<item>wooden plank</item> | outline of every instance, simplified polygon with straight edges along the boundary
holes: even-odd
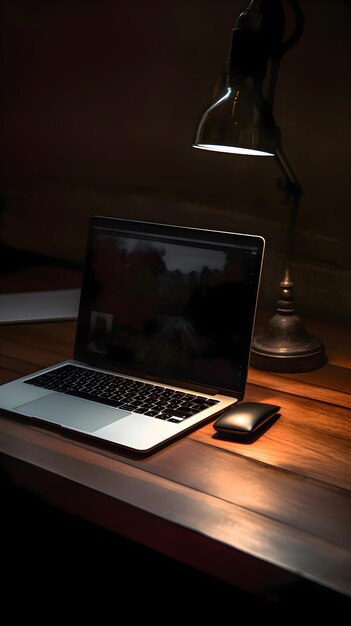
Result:
[[[311,322],[310,325],[314,333],[324,341],[329,364],[351,369],[351,328],[350,324],[326,324],[322,322]]]
[[[37,369],[46,367],[53,364],[58,363],[72,356],[71,350],[67,349],[63,349],[59,351],[52,349],[49,343],[47,347],[43,347],[38,343],[34,350],[32,345],[29,345],[18,340],[2,338],[0,342],[0,353],[4,356],[10,354],[13,358],[33,364],[33,367]]]
[[[277,423],[281,424],[282,422],[291,424],[291,428],[295,427],[309,429],[312,434],[320,432],[340,439],[341,447],[345,440],[350,442],[351,434],[351,429],[350,410],[341,406],[332,405],[322,402],[312,396],[306,397],[298,397],[282,391],[280,392],[249,384],[246,391],[245,400],[275,404],[281,407],[280,412],[281,416]]]
[[[281,569],[278,565],[256,558],[233,547],[182,525],[174,525],[171,521],[128,504],[116,498],[109,497],[97,491],[36,467],[6,457],[3,465],[18,485],[30,483],[31,492],[60,509],[113,531],[121,535],[170,557],[246,591],[262,594],[301,581],[295,574]]]
[[[325,540],[229,502],[156,475],[86,448],[21,425],[10,423],[11,429],[6,427],[7,420],[1,420],[1,447],[5,455],[13,455],[15,446],[16,458],[75,483],[167,521],[179,528],[184,528],[232,548],[277,565],[291,572],[301,572],[306,577],[343,593],[351,594],[349,571],[350,552]],[[55,504],[55,493],[50,492],[51,501]],[[23,476],[25,481],[26,471]]]
[[[350,370],[347,368],[327,364],[321,368],[308,372],[289,374],[272,373],[250,368],[250,374],[253,376],[260,374],[265,375],[268,382],[270,376],[273,380],[277,377],[280,379],[295,380],[310,384],[317,387],[323,387],[338,391],[347,394],[351,394],[351,377]]]
[[[222,449],[187,438],[179,441],[146,459],[137,459],[82,443],[78,445],[133,466],[204,493],[212,495],[313,534],[347,549],[351,549],[350,523],[351,519],[351,499],[346,491],[280,469],[276,467],[255,462],[238,454],[224,453]],[[49,431],[54,438],[61,438],[65,442],[66,438],[55,432]],[[10,420],[5,430],[11,431]],[[18,428],[18,422],[14,420],[14,429]]]
[[[33,324],[29,325],[23,324],[5,326],[0,326],[0,384],[34,372],[44,367],[55,364],[73,356],[73,343],[76,324],[72,322],[61,322],[57,323]]]
[[[0,373],[0,385],[5,384],[20,377],[22,374],[16,370],[8,369],[1,368]]]
[[[262,463],[252,462],[252,459],[226,452],[213,446],[205,446],[198,441],[186,438],[170,446],[158,453],[142,461],[129,458],[124,461],[136,467],[141,467],[149,472],[233,503],[317,536],[350,550],[351,546],[350,526],[351,522],[351,499],[346,491]],[[113,458],[121,458],[115,453],[101,452]]]
[[[9,372],[9,376],[16,378],[32,373],[35,366],[34,364],[24,360],[18,359],[12,357],[6,356],[0,354],[0,374],[6,370]]]
[[[221,568],[219,554],[225,560],[227,569],[224,578],[239,584],[237,570],[241,555],[249,555],[255,562],[248,571],[258,571],[260,559],[290,572],[294,571],[344,593],[350,593],[350,503],[349,494],[351,479],[350,453],[351,437],[350,402],[350,379],[348,375],[350,347],[348,338],[341,344],[344,330],[328,330],[325,341],[334,346],[328,365],[314,372],[294,375],[282,375],[251,370],[245,400],[281,404],[281,416],[261,438],[250,444],[219,440],[211,423],[147,459],[139,460],[74,442],[60,435],[10,420],[0,420],[0,447],[16,469],[20,458],[26,464],[20,480],[32,490],[35,467],[40,474],[34,487],[59,506],[65,507],[70,493],[72,511],[128,535],[130,518],[134,520],[133,537],[176,558],[185,544],[201,546],[196,555],[189,554],[192,564],[206,570],[209,555],[213,556],[212,571],[216,576]],[[0,382],[47,365],[71,356],[76,323],[54,323],[0,327]],[[144,532],[143,523],[150,524],[150,533]],[[162,538],[156,534],[159,527],[164,531]],[[51,487],[61,485],[58,493]]]
[[[58,354],[58,360],[72,357],[75,332],[75,323],[65,322],[58,323],[32,324],[29,325],[23,324],[8,326],[0,326],[0,350],[1,354],[11,353],[14,357],[13,349],[18,353],[22,347],[25,354],[30,354],[31,348],[33,352],[32,363],[37,351],[42,351],[49,350]],[[14,346],[12,351],[11,346]]]
[[[292,374],[285,374],[285,377],[289,379],[301,380],[306,383],[308,383],[318,388],[323,387],[327,388],[347,394],[351,394],[351,373],[349,368],[328,364],[318,370],[308,372]]]
[[[330,366],[326,366],[323,370],[300,374],[286,375],[267,372],[250,368],[248,374],[248,382],[266,388],[286,392],[295,395],[305,397],[317,397],[321,401],[351,409],[351,376],[349,370],[342,368],[337,368]]]
[[[75,321],[56,321],[54,322],[47,322],[15,324],[6,324],[0,325],[0,336],[27,338],[30,341],[37,338],[50,338],[53,340],[58,339],[69,342],[73,342],[77,324]]]
[[[334,438],[322,432],[316,432],[303,426],[294,426],[288,416],[290,410],[286,407],[284,411],[284,417],[280,418],[264,435],[253,443],[249,444],[220,439],[213,429],[213,425],[209,424],[189,435],[190,438],[249,458],[257,461],[295,473],[299,476],[317,480],[349,491],[351,480],[351,444],[349,440],[343,443],[340,437]]]
[[[249,385],[245,399],[271,403],[279,403],[282,408],[280,418],[262,438],[250,445],[221,440],[213,438],[214,432],[211,424],[190,436],[223,449],[229,450],[265,463],[296,472],[332,485],[337,485],[343,488],[349,488],[351,474],[349,461],[351,433],[351,422],[348,412],[339,407],[333,407],[302,398],[295,398],[285,394],[269,394],[268,390]],[[11,373],[6,373],[6,380],[11,379]],[[12,378],[17,377],[13,373]]]

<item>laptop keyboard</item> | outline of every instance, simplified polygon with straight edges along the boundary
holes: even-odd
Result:
[[[216,404],[218,400],[175,390],[127,378],[68,364],[22,382],[50,390],[93,401],[113,407],[132,412],[146,415],[175,423],[179,423],[195,414]]]

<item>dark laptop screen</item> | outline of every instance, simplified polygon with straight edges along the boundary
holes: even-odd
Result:
[[[90,232],[77,335],[76,358],[103,367],[142,377],[148,377],[182,386],[203,386],[233,394],[242,394],[246,375],[262,258],[263,240],[259,237],[240,235],[93,217]]]

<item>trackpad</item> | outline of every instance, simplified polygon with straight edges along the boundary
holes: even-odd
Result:
[[[21,405],[14,410],[20,414],[38,418],[51,423],[57,424],[83,432],[91,433],[118,420],[130,415],[130,412],[105,406],[92,402],[57,393],[53,393],[34,401]]]

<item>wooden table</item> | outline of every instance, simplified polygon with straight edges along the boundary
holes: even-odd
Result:
[[[328,364],[320,370],[303,374],[281,375],[250,369],[245,400],[273,403],[281,406],[281,417],[255,443],[247,444],[223,441],[215,437],[211,423],[145,459],[130,458],[124,454],[98,448],[4,415],[0,416],[0,454],[3,467],[15,483],[57,507],[107,528],[248,591],[263,593],[275,586],[285,585],[294,580],[310,581],[346,596],[351,595],[350,505],[351,377],[351,338],[347,328],[310,325],[309,329],[324,339],[329,359]],[[0,326],[0,384],[72,356],[75,322]]]

